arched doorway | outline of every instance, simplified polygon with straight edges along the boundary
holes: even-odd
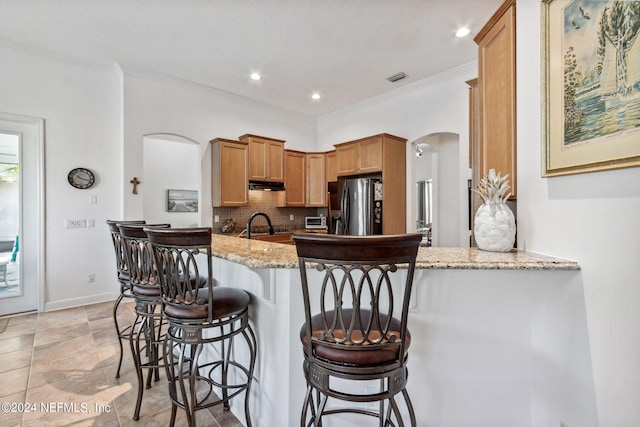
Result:
[[[174,227],[194,227],[200,224],[200,213],[202,205],[200,147],[198,142],[184,136],[172,134],[152,134],[143,136],[143,160],[144,182],[143,213],[147,222],[160,223],[169,223]],[[195,191],[197,204],[189,202],[190,209],[171,209],[169,196],[179,198],[191,196]]]
[[[461,232],[465,227],[461,222],[463,204],[461,203],[462,195],[460,159],[459,135],[452,133],[438,133],[421,137],[411,143],[416,155],[412,156],[414,162],[415,180],[412,197],[413,213],[412,218],[417,220],[423,207],[417,205],[420,198],[417,192],[421,182],[431,182],[431,198],[424,197],[426,209],[431,211],[431,241],[433,246],[450,247],[456,247],[461,245]]]

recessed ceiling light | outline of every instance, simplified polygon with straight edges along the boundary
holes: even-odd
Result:
[[[461,27],[463,28],[458,29],[456,33],[456,37],[462,38],[470,34],[470,29],[466,27]]]
[[[311,98],[315,100],[319,100],[321,97],[321,95],[317,92],[316,92],[311,95]]]
[[[255,72],[251,74],[250,77],[253,80],[261,80],[262,78],[262,77],[259,73]]]

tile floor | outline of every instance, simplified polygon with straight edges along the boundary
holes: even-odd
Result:
[[[129,349],[125,345],[125,354],[120,379],[115,378],[119,350],[112,315],[112,302],[46,313],[33,313],[0,319],[0,402],[2,406],[0,413],[0,426],[60,426],[64,425],[83,426],[167,426],[170,415],[170,405],[164,378],[145,391],[139,420],[134,422],[132,418],[137,390],[137,382]],[[237,427],[243,425],[229,412],[224,412],[219,405],[208,410],[198,411],[198,426]],[[130,323],[134,318],[133,303],[124,303],[119,310],[120,324]],[[176,425],[185,426],[187,419],[179,408]],[[23,403],[28,403],[30,411],[14,412]]]

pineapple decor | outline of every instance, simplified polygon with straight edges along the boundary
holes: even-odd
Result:
[[[474,221],[474,230],[475,238],[478,248],[485,251],[502,252],[509,252],[513,247],[515,240],[516,228],[514,215],[505,202],[511,195],[507,181],[509,175],[501,176],[492,169],[481,179],[477,190],[473,190],[481,197],[484,203],[477,210]]]

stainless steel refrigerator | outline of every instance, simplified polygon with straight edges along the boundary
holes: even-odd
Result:
[[[371,176],[373,177],[350,178],[339,178],[337,189],[340,196],[340,215],[336,227],[335,233],[349,235],[375,235],[382,234],[382,181],[380,176]]]

